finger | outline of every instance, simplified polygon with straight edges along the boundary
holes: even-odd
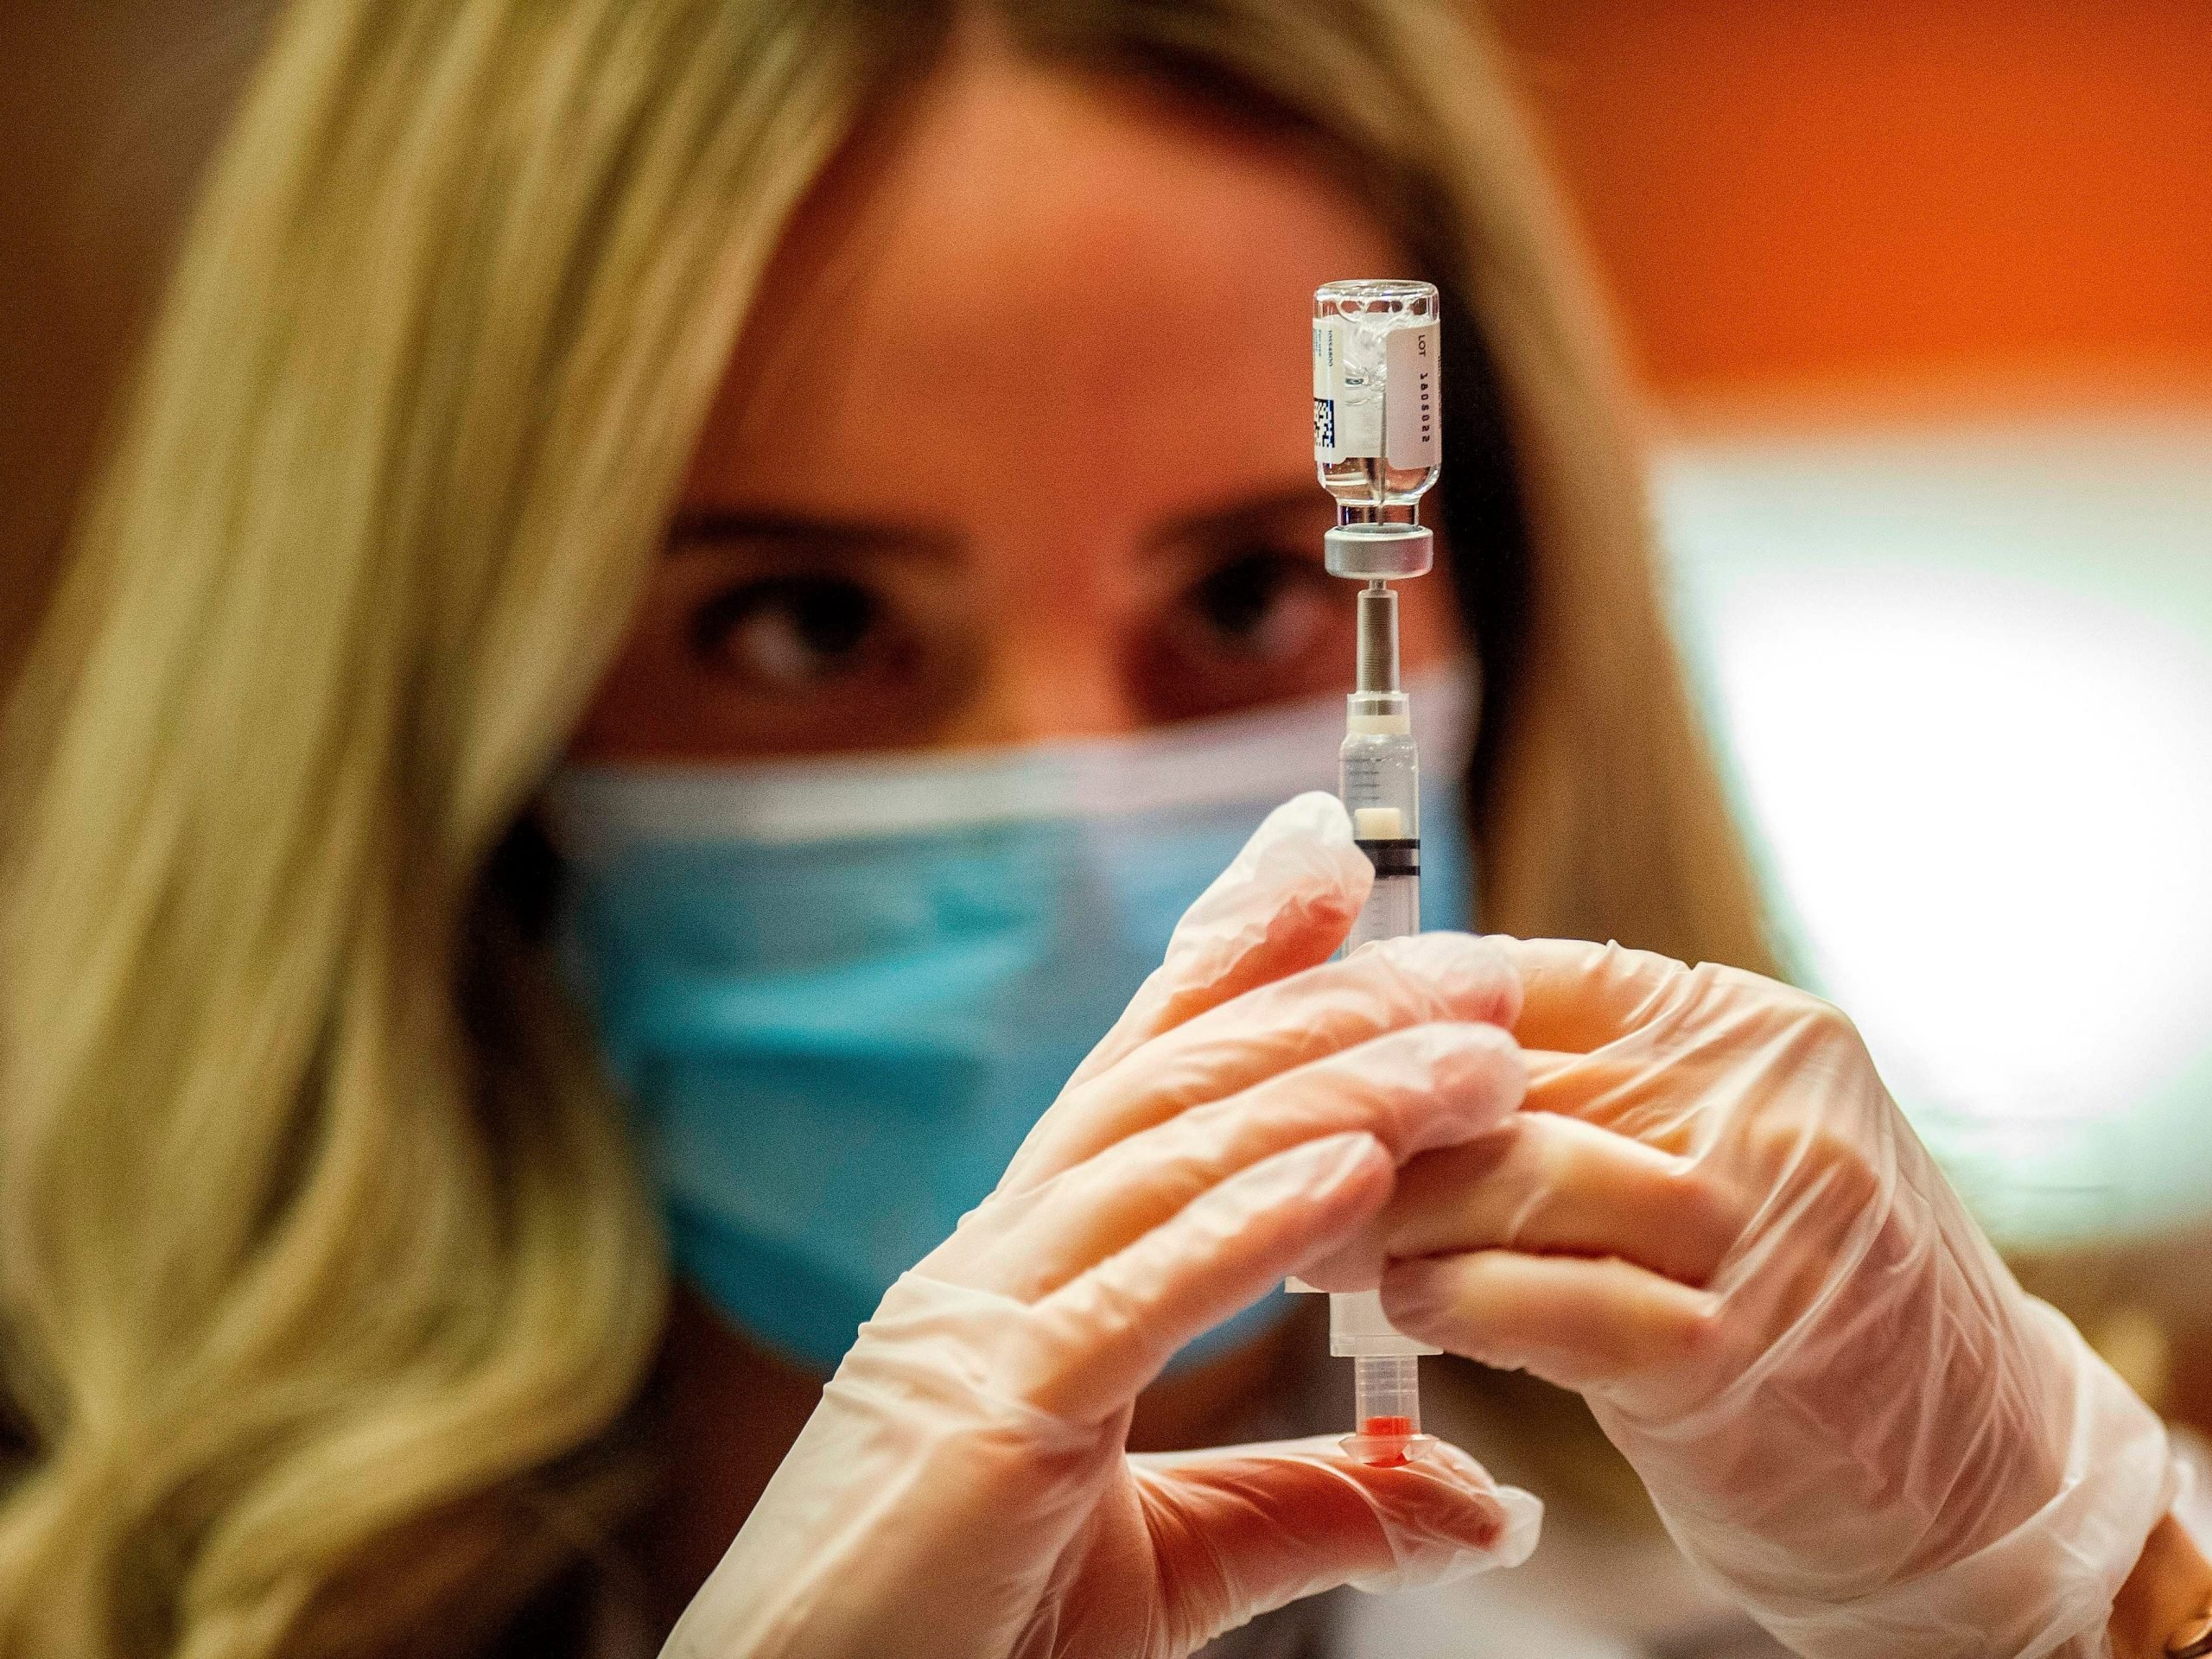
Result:
[[[1701,1162],[1731,1140],[1747,1105],[1739,1055],[1728,1049],[1668,1045],[1659,1047],[1618,1044],[1589,1055],[1523,1050],[1530,1084],[1523,1104],[1529,1114],[1575,1118],[1673,1155]]]
[[[1524,996],[1514,1032],[1524,1046],[1584,1053],[1600,1047],[1643,1024],[1693,970],[1674,959],[1611,944],[1601,945],[1577,940],[1517,938],[1494,935],[1493,939],[1522,979]]]
[[[1372,880],[1372,866],[1354,843],[1349,818],[1335,797],[1311,791],[1272,810],[1221,876],[1196,900],[1178,924],[1161,966],[1147,978],[1117,1022],[1074,1072],[1071,1083],[1096,1075],[1145,1041],[1249,988],[1325,961],[1338,948],[1364,902]]]
[[[1374,1135],[1354,1132],[1310,1141],[1243,1170],[1202,1194],[1166,1222],[1033,1305],[1031,1350],[1020,1379],[1022,1395],[1040,1408],[1074,1421],[1097,1421],[1126,1405],[1181,1345],[1259,1298],[1305,1260],[1326,1250],[1372,1216],[1388,1198],[1395,1170],[1389,1152]]]
[[[1597,1257],[1614,1256],[1694,1287],[1706,1286],[1751,1218],[1751,1207],[1719,1171],[1575,1118],[1522,1112],[1480,1140],[1425,1154],[1402,1169],[1393,1200],[1374,1226],[1390,1258],[1422,1257],[1490,1249]]]
[[[1440,931],[1387,941],[1255,989],[1197,1016],[1132,1052],[1109,1071],[1067,1090],[1031,1133],[1001,1183],[1001,1192],[1033,1185],[1095,1155],[1114,1143],[1199,1104],[1219,1100],[1265,1079],[1402,1027],[1435,1022],[1508,1024],[1517,1004],[1517,986],[1503,957],[1483,939]]]
[[[1629,1262],[1485,1250],[1393,1263],[1380,1281],[1383,1306],[1393,1325],[1407,1334],[1497,1368],[1525,1370],[1561,1386],[1582,1390],[1661,1370],[1675,1370],[1711,1351],[1719,1331],[1718,1299]]]
[[[1712,1071],[1713,1065],[1695,1054],[1633,1052],[1617,1046],[1593,1053],[1566,1052],[1550,1049],[1524,1046],[1530,1083],[1529,1109],[1603,1121],[1626,1103],[1640,1098],[1663,1067],[1675,1080],[1674,1089],[1681,1093],[1689,1070]]]
[[[1372,1135],[1389,1149],[1394,1162],[1488,1132],[1515,1109],[1522,1090],[1520,1052],[1503,1028],[1484,1024],[1434,1024],[1398,1031],[1274,1077],[1130,1136],[1039,1186],[995,1201],[999,1214],[976,1219],[946,1244],[944,1264],[969,1282],[988,1285],[1026,1300],[1046,1294],[1165,1222],[1205,1191],[1238,1172],[1301,1142],[1354,1130]]]
[[[1318,1290],[1353,1291],[1373,1287],[1391,1260],[1498,1249],[1528,1253],[1619,1257],[1691,1286],[1706,1287],[1751,1219],[1758,1201],[1719,1163],[1698,1160],[1579,1119],[1525,1109],[1483,1137],[1417,1157],[1403,1167],[1390,1205],[1339,1251],[1300,1274]]]
[[[1789,1072],[1762,1077],[1738,1044],[1618,1045],[1590,1055],[1522,1049],[1529,1084],[1523,1106],[1531,1114],[1570,1116],[1681,1157],[1740,1162],[1745,1141],[1757,1140],[1763,1157],[1775,1155],[1769,1141],[1789,1144],[1840,1104],[1853,1126],[1872,1121],[1862,1090],[1840,1090],[1825,1080],[1824,1062],[1809,1054],[1802,1035],[1762,1039],[1768,1056],[1798,1071],[1793,1084]],[[1841,1017],[1805,997],[1803,1020],[1841,1022]]]
[[[1498,1486],[1473,1458],[1441,1442],[1419,1461],[1393,1468],[1374,1468],[1348,1458],[1328,1439],[1315,1440],[1131,1459],[1165,1599],[1171,1652],[1183,1653],[1262,1612],[1349,1582],[1370,1592],[1427,1587],[1493,1567],[1517,1566],[1535,1547],[1543,1506],[1527,1491]]]

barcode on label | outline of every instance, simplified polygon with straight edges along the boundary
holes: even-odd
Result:
[[[1335,403],[1332,398],[1315,397],[1314,402],[1314,442],[1317,448],[1333,449],[1336,445],[1336,424]]]

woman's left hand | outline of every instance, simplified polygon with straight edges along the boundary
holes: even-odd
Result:
[[[1893,1105],[1849,1020],[1812,996],[1743,972],[1577,943],[1503,941],[1525,988],[1516,1030],[1530,1066],[1529,1108],[1490,1137],[1414,1160],[1366,1245],[1391,1262],[1381,1280],[1385,1310],[1405,1332],[1490,1363],[1531,1371],[1587,1395],[1602,1426],[1643,1478],[1677,1542],[1794,1649],[1810,1656],[2101,1655],[2112,1599],[2171,1500],[2172,1480],[2162,1426],[2061,1317],[2018,1287]]]

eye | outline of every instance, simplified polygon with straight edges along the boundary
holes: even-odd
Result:
[[[1239,555],[1212,570],[1191,589],[1187,604],[1217,651],[1266,661],[1292,660],[1311,651],[1333,626],[1342,606],[1329,578],[1312,562],[1265,550]]]
[[[868,588],[843,577],[798,575],[759,579],[728,590],[703,604],[693,616],[692,647],[705,661],[756,685],[775,690],[805,690],[880,666],[883,657],[894,652],[886,603]]]

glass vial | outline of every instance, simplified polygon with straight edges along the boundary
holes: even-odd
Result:
[[[1436,481],[1440,461],[1440,389],[1437,289],[1427,283],[1395,279],[1333,282],[1315,291],[1313,335],[1315,456],[1319,480],[1337,500],[1345,522],[1411,520],[1417,499]]]

